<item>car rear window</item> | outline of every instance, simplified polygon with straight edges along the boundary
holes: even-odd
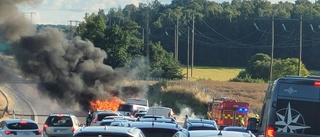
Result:
[[[119,111],[132,111],[133,106],[131,105],[125,104],[121,104],[123,105],[119,105],[118,110]]]
[[[100,113],[102,114],[98,114],[98,118],[97,119],[98,121],[102,121],[106,116],[118,116],[118,114],[114,113]]]
[[[38,125],[35,123],[29,123],[23,122],[25,123],[20,122],[18,123],[11,123],[6,126],[10,129],[19,129],[23,130],[34,129],[38,129]]]
[[[168,129],[152,128],[140,128],[141,131],[142,129],[143,134],[144,132],[145,137],[172,137],[177,131],[178,130]]]
[[[73,125],[71,117],[67,116],[51,116],[47,118],[46,123],[48,126],[55,127],[72,127]]]
[[[298,98],[305,99],[312,99],[317,100],[319,99],[319,95],[320,87],[318,86],[314,86],[313,83],[309,84],[301,83],[293,83],[295,84],[287,83],[281,83],[279,87],[278,93],[280,97]]]
[[[200,126],[191,126],[193,127],[189,127],[188,130],[218,130],[214,127],[210,127]]]
[[[104,133],[94,132],[90,133],[82,132],[83,133],[79,133],[73,136],[74,137],[132,137],[132,136],[127,134],[111,133]]]

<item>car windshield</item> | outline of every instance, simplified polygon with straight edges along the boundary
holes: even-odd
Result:
[[[14,130],[18,129],[21,130],[19,129],[23,130],[34,129],[38,129],[38,127],[36,123],[30,123],[24,122],[21,122],[17,123],[11,123],[6,126],[10,129],[16,129]]]
[[[71,117],[65,116],[52,116],[48,117],[48,118],[46,122],[48,126],[59,127],[72,127],[73,124],[72,121]]]
[[[178,131],[176,130],[170,129],[166,129],[150,128],[140,128],[144,134],[145,136],[146,137],[171,137]]]

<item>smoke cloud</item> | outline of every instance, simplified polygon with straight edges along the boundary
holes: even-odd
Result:
[[[30,20],[25,19],[23,14],[18,11],[17,5],[22,4],[31,5],[35,5],[41,2],[43,0],[0,0],[0,42],[10,42],[14,41],[19,40],[19,38],[26,35],[30,35],[33,31],[32,22],[31,24]]]
[[[76,37],[71,40],[66,39],[66,37],[63,32],[53,28],[46,28],[36,32],[33,25],[28,19],[24,18],[23,14],[18,12],[17,5],[20,4],[29,4],[33,5],[38,4],[42,0],[0,0],[0,43],[5,42],[10,43],[19,67],[26,76],[35,78],[39,80],[39,86],[43,94],[47,95],[61,104],[66,105],[80,104],[83,110],[88,110],[90,106],[89,101],[100,99],[100,100],[107,99],[109,94],[116,95],[120,94],[116,88],[118,82],[123,80],[124,76],[123,73],[113,70],[110,66],[103,64],[103,60],[107,57],[106,53],[100,49],[95,47],[90,41],[83,40],[79,37]]]
[[[75,37],[72,41],[68,41],[62,33],[56,29],[50,28],[46,28],[31,36],[27,36],[21,37],[20,41],[14,44],[13,47],[18,63],[21,69],[25,74],[39,78],[40,84],[47,91],[46,94],[57,99],[61,102],[68,104],[80,103],[87,110],[89,106],[88,102],[97,99],[104,99],[108,97],[106,91],[110,93],[115,94],[114,89],[118,81],[122,80],[123,76],[122,74],[115,71],[109,66],[103,64],[103,61],[106,57],[106,53],[100,49],[95,47],[90,41],[84,41],[79,37]]]

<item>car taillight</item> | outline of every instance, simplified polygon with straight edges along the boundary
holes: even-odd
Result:
[[[43,131],[45,132],[47,127],[49,126],[45,123],[43,126]]]
[[[218,123],[219,125],[223,125],[223,120],[219,119],[218,118]]]
[[[42,130],[37,130],[39,131],[32,131],[37,135],[41,135],[42,134]]]
[[[20,124],[24,125],[28,123],[25,121],[20,121]]]
[[[72,132],[76,131],[75,130],[74,126],[73,128],[72,126]]]
[[[319,81],[315,81],[314,84],[314,86],[320,86],[320,82]]]
[[[57,116],[58,118],[62,118],[62,114],[58,114]]]
[[[267,126],[265,133],[266,131],[265,135],[266,133],[266,137],[274,137],[275,135],[274,127],[270,126]]]
[[[41,135],[42,134],[42,130],[38,130],[38,134]]]
[[[12,133],[8,130],[7,129],[4,133],[7,135],[10,135]]]

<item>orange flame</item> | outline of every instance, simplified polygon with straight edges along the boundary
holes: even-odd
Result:
[[[110,110],[117,111],[120,104],[124,104],[125,102],[121,100],[116,97],[112,97],[111,100],[106,100],[102,101],[98,100],[94,101],[90,101],[91,109],[92,107],[93,111],[100,110]]]

